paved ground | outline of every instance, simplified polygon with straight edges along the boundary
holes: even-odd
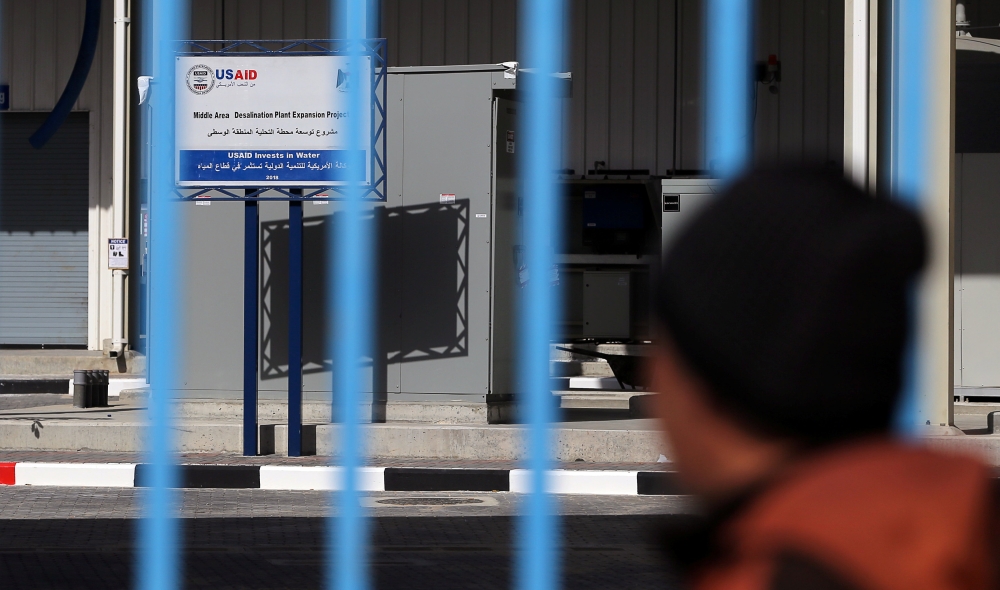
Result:
[[[316,492],[280,492],[261,490],[185,490],[180,492],[183,518],[186,588],[314,588],[322,586],[323,548],[329,495]],[[377,588],[509,589],[518,497],[509,494],[409,493],[378,493],[366,497],[372,546],[369,560]],[[142,489],[0,488],[0,579],[11,588],[123,588],[131,586],[134,537]],[[676,588],[662,558],[655,536],[662,526],[686,518],[692,507],[688,500],[676,497],[595,497],[565,496],[559,498],[562,521],[564,588]]]
[[[0,410],[10,410],[31,408],[48,406],[65,403],[69,396],[62,394],[0,394]]]

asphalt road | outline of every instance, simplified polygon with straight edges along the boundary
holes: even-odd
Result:
[[[180,492],[184,541],[184,588],[322,588],[325,540],[329,497],[321,492],[285,492],[262,490],[184,490]],[[371,545],[370,562],[375,588],[452,589],[510,589],[513,546],[519,497],[508,493],[378,493],[366,497]],[[133,580],[134,544],[141,489],[112,489],[0,487],[0,577],[5,588],[129,588]],[[686,518],[692,507],[684,498],[670,497],[560,496],[563,588],[675,588],[675,584],[658,547],[656,532],[665,524]]]

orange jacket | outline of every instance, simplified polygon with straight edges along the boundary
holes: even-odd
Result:
[[[711,554],[692,571],[692,586],[698,590],[858,589],[863,590],[982,590],[996,587],[996,525],[992,479],[988,468],[975,460],[891,442],[866,442],[817,453],[795,465],[715,529]]]

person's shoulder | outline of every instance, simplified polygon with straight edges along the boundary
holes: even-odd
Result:
[[[912,580],[914,588],[951,586],[944,579],[957,569],[975,578],[987,575],[988,554],[995,497],[989,469],[977,460],[888,441],[869,441],[824,451],[797,465],[765,491],[726,529],[728,540],[742,552],[749,551],[776,561],[781,555],[809,555],[845,579],[862,579],[869,588],[898,587],[898,581]],[[926,585],[933,580],[943,582],[940,586]]]

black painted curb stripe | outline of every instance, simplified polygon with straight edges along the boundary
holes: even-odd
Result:
[[[505,492],[510,490],[510,469],[419,468],[387,467],[384,471],[384,491],[419,492],[450,491]],[[260,466],[234,465],[179,465],[181,488],[224,489],[241,489],[260,488]],[[641,472],[637,473],[637,495],[684,495],[674,472]],[[138,463],[135,467],[134,487],[148,487],[148,481],[150,465]]]
[[[463,469],[407,468],[387,467],[384,472],[384,491],[402,491],[413,492],[436,491],[510,491],[509,469]]]
[[[69,383],[70,379],[66,378],[57,379],[43,378],[33,378],[11,379],[0,379],[0,394],[67,394],[69,391]]]
[[[637,495],[683,495],[682,491],[675,472],[645,472],[641,471],[637,473]]]
[[[260,466],[236,465],[179,465],[181,488],[222,488],[233,489],[260,488]],[[144,464],[137,464],[135,468],[134,487],[148,487],[148,472],[152,466]]]

